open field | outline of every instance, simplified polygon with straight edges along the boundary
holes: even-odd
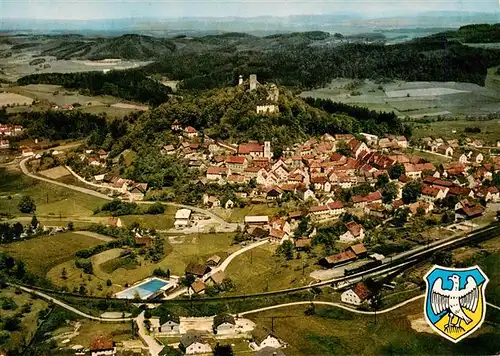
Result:
[[[452,161],[450,160],[452,159],[435,154],[427,152],[417,150],[413,150],[409,149],[409,150],[404,151],[411,154],[412,155],[421,157],[427,160],[437,166],[438,166],[443,163]]]
[[[500,138],[500,120],[475,121],[459,120],[455,120],[451,121],[438,121],[426,124],[415,124],[413,131],[413,137],[417,139],[428,136],[441,137],[447,139],[458,139],[459,137],[464,135],[472,139],[480,139],[488,143],[496,145],[496,141]],[[481,132],[477,134],[465,133],[464,130],[467,127],[477,127],[481,129]],[[454,134],[453,131],[457,131]]]
[[[7,93],[9,92],[4,93],[0,92],[0,107],[11,106],[23,105],[28,105],[32,104],[33,100],[32,98],[21,95],[14,93]]]
[[[56,180],[63,177],[67,176],[72,174],[64,167],[62,166],[59,166],[45,170],[37,172],[39,174],[50,179]]]
[[[77,321],[80,323],[80,327],[77,332],[77,335],[71,338],[70,345],[81,345],[86,348],[90,347],[93,339],[100,334],[104,335],[108,335],[116,342],[133,339],[132,331],[130,323],[101,323],[84,319]],[[60,328],[54,331],[52,335],[57,336],[66,333],[70,333],[74,331],[74,327],[71,324]],[[60,342],[64,340],[64,338],[58,338],[59,346],[64,346]]]
[[[251,204],[243,208],[225,209],[220,208],[214,209],[215,213],[230,222],[234,222],[235,223],[244,221],[245,216],[250,215],[265,215],[274,216],[278,212],[279,208],[270,207],[266,204]]]
[[[362,316],[335,308],[316,306],[316,316],[304,316],[305,306],[278,309],[246,316],[260,325],[271,331],[271,317],[275,317],[274,322],[275,333],[290,345],[285,351],[287,355],[416,355],[495,354],[500,348],[500,328],[485,323],[480,330],[458,344],[454,344],[434,333],[429,333],[429,329],[423,319],[423,299],[414,302],[387,314],[377,315],[375,322],[375,316]],[[499,313],[490,309],[487,313],[486,321],[498,322]]]
[[[17,209],[19,201],[23,195],[31,196],[35,201],[37,208],[36,213],[38,217],[63,217],[78,218],[91,216],[96,208],[102,206],[106,201],[99,198],[37,180],[24,176],[19,170],[15,169],[0,168],[0,212],[23,216]]]
[[[236,257],[226,270],[226,276],[232,279],[235,286],[234,294],[254,293],[277,290],[305,285],[314,280],[308,276],[315,266],[309,266],[302,269],[302,259],[286,261],[281,257],[274,256],[274,252],[277,247],[276,245],[264,245],[266,246],[256,248]]]
[[[22,344],[26,340],[30,340],[36,330],[38,321],[38,313],[49,305],[46,302],[40,299],[35,299],[31,297],[31,295],[26,293],[16,294],[13,288],[9,288],[11,287],[0,290],[0,298],[12,298],[17,305],[17,308],[13,310],[1,310],[1,314],[2,318],[13,316],[21,311],[21,308],[26,305],[30,305],[30,311],[22,313],[23,315],[21,319],[21,327],[20,331],[9,332],[10,339],[5,343],[0,345],[0,349],[9,349]]]
[[[0,245],[0,251],[4,251],[15,258],[18,258],[24,261],[28,269],[32,272],[43,276],[53,267],[74,257],[74,253],[78,250],[91,247],[103,243],[102,241],[88,236],[69,232],[58,234],[51,236],[43,236],[23,241]]]
[[[164,253],[165,257],[157,263],[151,261],[147,261],[138,256],[137,260],[138,264],[134,265],[127,260],[123,260],[119,257],[122,249],[115,249],[109,250],[92,257],[94,269],[94,279],[99,279],[99,283],[103,284],[108,278],[115,284],[122,286],[136,282],[152,275],[153,270],[160,267],[164,270],[169,269],[173,275],[182,276],[187,265],[191,262],[205,263],[206,259],[215,254],[224,259],[231,253],[237,250],[240,246],[231,246],[233,234],[219,233],[217,234],[199,234],[175,236],[165,236]],[[63,266],[61,265],[56,268],[59,272],[55,271],[51,274],[56,277],[60,274],[62,267],[68,268],[68,265]],[[101,294],[107,291],[105,287]]]
[[[163,230],[167,230],[173,227],[176,209],[172,207],[166,207],[165,213],[158,215],[133,215],[121,216],[120,218],[125,225],[129,226],[135,222],[139,223],[142,227],[150,229]]]
[[[358,81],[346,79],[337,79],[333,81],[326,87],[304,92],[299,95],[303,97],[321,98],[343,103],[365,107],[372,110],[392,112],[401,117],[417,118],[452,115],[456,116],[475,115],[483,115],[500,111],[500,92],[498,88],[498,80],[495,71],[491,68],[487,80],[487,85],[483,87],[468,83],[444,82],[415,82],[393,81],[389,83],[379,84],[370,80]]]
[[[149,109],[149,107],[147,106],[142,105],[138,105],[123,103],[116,103],[111,105],[112,107],[121,108],[119,109],[135,110],[144,111]]]

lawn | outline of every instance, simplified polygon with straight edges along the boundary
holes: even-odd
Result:
[[[116,249],[111,251],[107,251],[93,257],[94,272],[102,282],[109,278],[115,284],[123,286],[127,283],[130,284],[151,276],[153,272],[156,268],[169,269],[173,275],[183,275],[186,267],[191,262],[205,263],[206,259],[212,255],[216,254],[223,258],[227,257],[231,253],[237,250],[239,246],[231,246],[233,235],[232,233],[219,233],[217,234],[200,234],[173,236],[164,236],[165,240],[164,249],[165,257],[157,263],[150,261],[146,261],[138,255],[138,265],[134,266],[130,263],[126,263],[119,258],[120,250]],[[107,292],[105,287],[103,292]],[[55,271],[53,275],[57,275]]]
[[[16,209],[19,201],[23,195],[31,196],[35,201],[37,208],[36,214],[40,217],[47,216],[76,217],[91,216],[94,210],[106,202],[105,200],[89,195],[27,177],[17,170],[8,170],[5,168],[0,168],[0,190],[1,194],[0,205],[0,213],[9,213],[15,215],[24,215]]]
[[[3,251],[16,258],[23,260],[29,271],[37,274],[43,276],[53,267],[68,260],[73,258],[75,252],[81,249],[88,248],[103,243],[103,241],[84,235],[83,235],[68,232],[51,236],[44,236],[9,244],[0,245],[0,251]]]
[[[413,130],[413,138],[420,138],[430,136],[437,137],[441,137],[445,139],[458,139],[462,134],[472,139],[480,139],[491,145],[496,145],[496,140],[500,139],[500,120],[476,121],[457,120],[455,121],[439,121],[426,124],[416,124]],[[481,132],[477,134],[464,133],[465,127],[477,127],[481,129]],[[456,133],[451,132],[456,129]]]
[[[172,207],[165,206],[165,213],[160,215],[146,215],[148,214],[140,215],[133,215],[121,216],[120,218],[125,225],[129,226],[135,222],[139,223],[143,228],[161,230],[167,230],[173,228],[174,224],[174,219],[176,210]],[[145,209],[147,209],[147,206],[141,206]]]
[[[251,204],[243,208],[236,208],[228,210],[222,209],[218,209],[219,215],[223,216],[227,218],[226,220],[230,222],[243,222],[246,215],[267,215],[271,217],[275,215],[281,209],[274,207],[270,207],[266,204]]]
[[[300,306],[274,310],[246,316],[261,326],[271,331],[272,316],[274,318],[274,331],[282,339],[290,345],[285,351],[287,355],[414,355],[495,354],[500,348],[500,329],[486,323],[472,336],[456,344],[450,342],[434,333],[418,332],[412,328],[410,320],[423,319],[423,300],[421,299],[387,314],[376,315],[376,325],[374,316],[363,316],[333,308],[316,306],[316,316],[304,316],[305,306]],[[485,320],[498,322],[499,312],[489,310]]]
[[[0,298],[12,298],[17,305],[17,308],[13,310],[1,310],[1,314],[2,318],[20,313],[21,310],[24,305],[30,305],[30,311],[23,313],[21,320],[21,331],[9,332],[10,338],[8,342],[4,344],[0,344],[0,348],[10,349],[14,346],[18,346],[26,339],[30,339],[37,327],[38,317],[39,312],[47,307],[47,303],[40,299],[35,299],[31,297],[31,295],[26,293],[16,294],[15,293],[13,288],[7,288],[0,291]]]
[[[427,152],[420,151],[416,150],[412,150],[410,149],[405,151],[405,152],[415,156],[417,156],[421,157],[426,160],[437,166],[441,165],[443,163],[452,161],[451,160],[451,159],[441,156]]]
[[[81,345],[87,348],[90,347],[92,340],[99,335],[109,335],[113,341],[118,342],[125,340],[129,340],[134,338],[132,333],[131,322],[119,323],[101,323],[84,319],[80,320],[81,326],[78,331],[78,335],[71,339],[70,345]],[[57,335],[72,330],[65,326],[54,331],[52,335]],[[63,338],[58,341],[64,340]]]
[[[274,251],[277,245],[264,245],[264,246],[253,249],[238,256],[231,262],[226,270],[226,276],[232,279],[235,286],[234,294],[246,294],[277,290],[306,285],[313,280],[308,275],[313,271],[313,266],[308,266],[302,269],[302,259],[294,259],[286,262],[283,257],[274,256]]]

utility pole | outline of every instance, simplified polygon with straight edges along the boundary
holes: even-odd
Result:
[[[253,252],[254,251],[250,250],[250,263],[252,266],[253,262]]]

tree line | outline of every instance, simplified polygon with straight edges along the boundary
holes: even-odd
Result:
[[[170,88],[152,79],[145,73],[141,70],[133,69],[128,70],[112,71],[106,73],[94,71],[89,72],[67,73],[48,73],[34,74],[23,77],[18,80],[18,85],[37,84],[47,84],[60,85],[66,88],[75,89],[79,89],[82,95],[109,95],[129,100],[158,105],[168,100],[168,95],[172,92]]]

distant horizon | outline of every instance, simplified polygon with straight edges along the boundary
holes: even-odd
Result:
[[[26,20],[39,21],[65,21],[69,22],[80,21],[99,21],[122,20],[131,20],[135,19],[148,20],[169,20],[173,19],[177,20],[190,19],[254,19],[279,18],[308,17],[336,16],[340,17],[345,16],[354,16],[369,19],[371,18],[376,19],[400,17],[412,17],[430,14],[445,13],[464,14],[462,15],[471,14],[477,15],[481,14],[490,15],[497,13],[500,13],[500,9],[492,12],[478,11],[435,10],[437,11],[424,11],[412,14],[395,14],[385,15],[381,14],[373,15],[368,15],[360,13],[349,12],[341,13],[308,14],[272,15],[240,16],[235,15],[219,16],[180,16],[172,17],[146,16],[112,17],[95,19],[95,18],[76,19],[54,18],[18,17],[0,18],[4,21]]]
[[[313,0],[309,1],[297,0],[186,0],[77,0],[70,1],[53,0],[1,0],[0,5],[0,21],[12,20],[39,20],[80,21],[116,20],[135,19],[193,19],[204,18],[213,19],[236,18],[287,18],[297,16],[330,16],[339,15],[369,18],[411,17],[429,13],[454,13],[459,12],[465,14],[495,14],[499,12],[499,6],[498,0],[340,0]]]

